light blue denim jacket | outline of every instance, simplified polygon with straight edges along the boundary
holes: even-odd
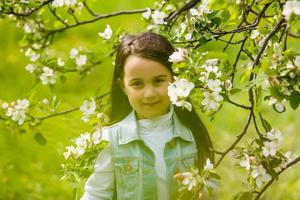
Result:
[[[114,169],[115,185],[115,195],[117,200],[153,200],[157,199],[156,183],[155,160],[154,154],[144,142],[138,132],[137,120],[134,112],[131,112],[128,116],[121,121],[109,127],[109,134],[112,164]],[[195,165],[197,157],[197,150],[194,138],[190,129],[182,125],[174,111],[172,118],[173,122],[173,136],[166,144],[164,152],[167,169],[167,178],[170,200],[176,199],[178,194],[178,185],[174,177],[175,173],[187,171]]]

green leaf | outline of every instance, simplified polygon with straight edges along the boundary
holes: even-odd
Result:
[[[238,88],[232,88],[234,89],[230,90],[230,94],[233,95],[238,93],[242,91],[242,89]]]
[[[34,137],[35,140],[37,140],[35,141],[41,145],[43,145],[43,146],[47,144],[47,140],[46,139],[40,132],[37,132]]]
[[[66,81],[66,76],[62,75],[61,74],[60,79],[61,83],[65,83]]]
[[[251,200],[253,196],[253,193],[249,192],[241,192],[237,194],[234,198],[234,200]]]
[[[262,122],[264,126],[267,130],[268,131],[270,131],[272,128],[271,124],[266,120],[267,119],[262,118]]]
[[[251,75],[252,69],[251,67],[248,67],[246,71],[244,73],[241,78],[241,83],[242,83],[249,79],[250,75]]]
[[[290,98],[290,104],[293,109],[296,110],[299,105],[300,101],[300,93],[296,91],[293,91]]]
[[[231,16],[230,12],[226,9],[223,9],[219,11],[218,16],[220,16],[223,21],[227,21],[230,17]]]

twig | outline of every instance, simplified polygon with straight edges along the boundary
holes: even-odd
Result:
[[[228,153],[234,148],[247,132],[249,126],[251,121],[252,116],[252,112],[251,111],[248,117],[248,119],[244,128],[241,134],[237,136],[237,138],[232,145],[223,152],[222,155],[217,162],[215,166],[216,167],[218,167],[221,162]]]
[[[256,197],[255,200],[258,200],[267,189],[277,178],[282,173],[290,167],[294,165],[300,161],[300,156],[298,157],[289,163],[288,163],[286,167],[281,170],[281,171],[276,174],[276,177],[271,179],[262,189],[262,190],[258,192]]]

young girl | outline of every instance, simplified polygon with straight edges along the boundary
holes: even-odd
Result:
[[[110,119],[113,125],[105,128],[103,135],[111,142],[99,155],[96,161],[94,173],[90,177],[85,186],[85,192],[81,200],[123,199],[130,200],[157,199],[161,200],[176,199],[178,192],[178,185],[173,176],[177,173],[187,171],[193,166],[198,167],[200,171],[208,157],[213,162],[212,144],[206,129],[194,110],[190,112],[185,109],[172,106],[167,91],[169,83],[173,81],[172,63],[168,61],[169,56],[175,51],[167,39],[155,33],[146,32],[138,35],[124,36],[117,50],[114,72],[111,89],[111,114]]]

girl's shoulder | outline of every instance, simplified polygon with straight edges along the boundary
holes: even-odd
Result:
[[[115,123],[102,127],[102,139],[108,141],[110,141],[110,134],[114,132],[119,129],[120,125],[120,122],[116,122],[118,123]]]

